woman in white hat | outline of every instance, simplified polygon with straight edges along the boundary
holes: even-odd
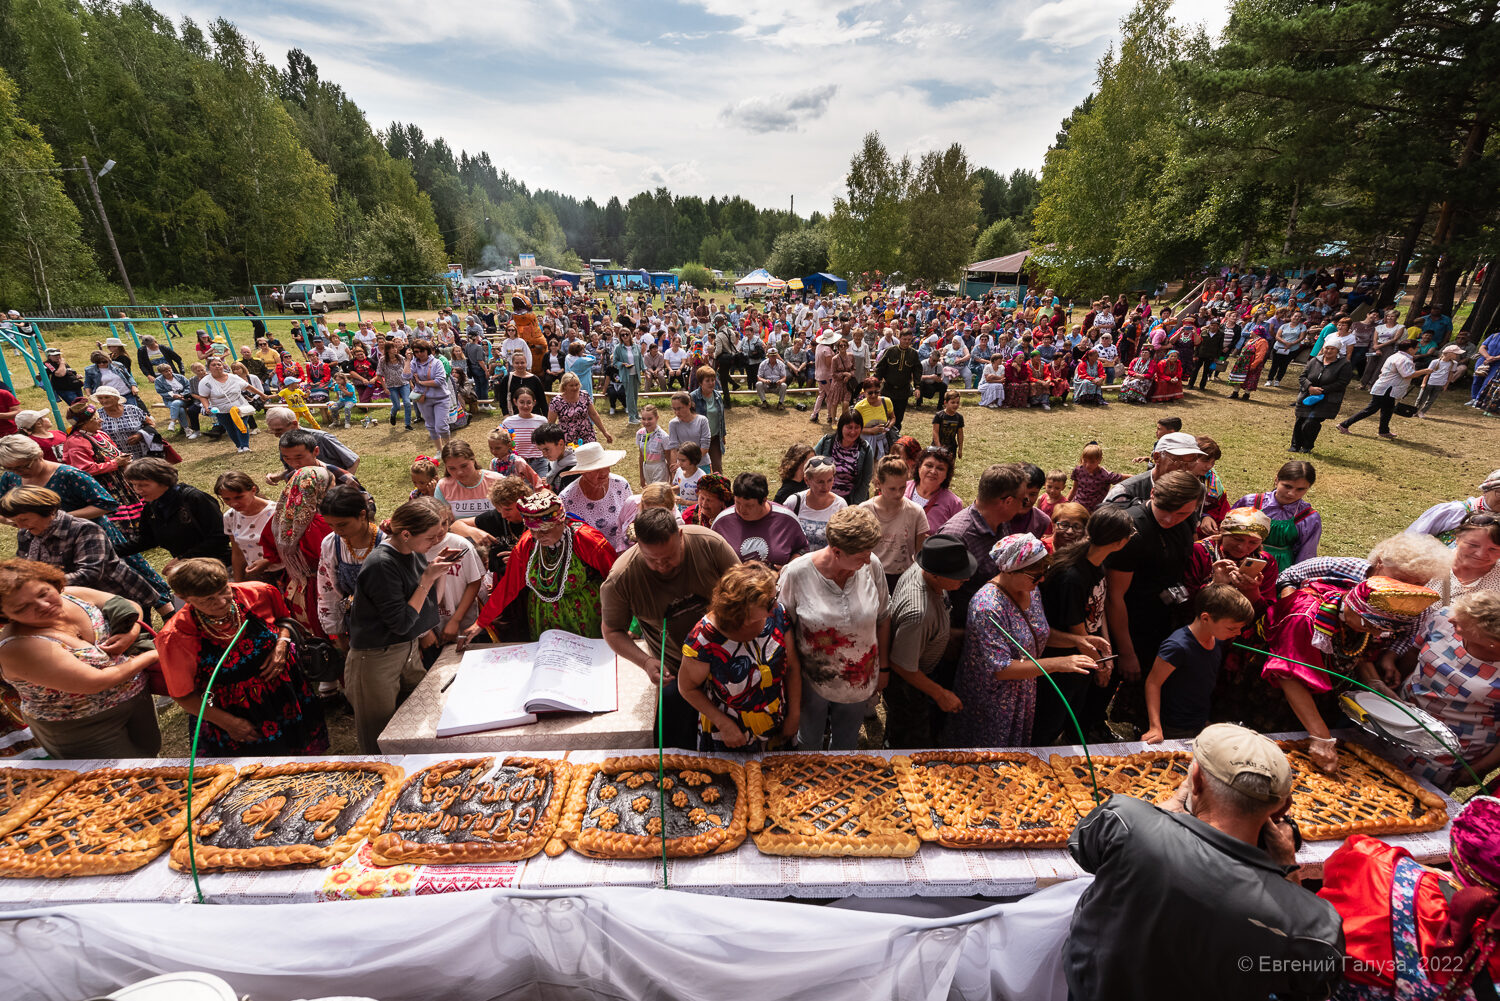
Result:
[[[622,551],[629,545],[622,516],[632,493],[628,480],[610,471],[625,455],[624,450],[608,450],[596,441],[579,446],[574,452],[576,463],[567,473],[576,477],[560,494],[561,501],[567,511],[598,530],[617,552]]]
[[[19,433],[31,438],[42,448],[44,456],[52,461],[65,462],[67,438],[53,425],[50,414],[40,410],[22,410],[16,415],[15,420]]]
[[[154,419],[140,407],[126,402],[121,394],[111,386],[101,386],[92,394],[100,409],[99,417],[102,429],[114,442],[119,449],[133,458],[142,458],[147,455],[148,443],[146,435],[141,432],[143,428],[155,429]]]

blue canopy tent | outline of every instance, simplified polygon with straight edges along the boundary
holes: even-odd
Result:
[[[848,294],[848,282],[844,279],[825,272],[805,276],[802,280],[804,287],[818,294],[823,294],[827,287],[831,285],[838,294]]]
[[[564,282],[576,288],[580,281],[582,276],[578,273],[562,272],[555,272],[550,275],[554,283],[559,282]]]
[[[652,272],[650,275],[652,286],[657,289],[666,288],[675,291],[679,288],[679,277],[669,272]]]

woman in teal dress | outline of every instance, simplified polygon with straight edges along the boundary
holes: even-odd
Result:
[[[36,442],[26,436],[14,435],[0,441],[0,465],[5,469],[0,475],[0,494],[24,485],[45,487],[58,495],[61,501],[60,509],[81,518],[91,520],[102,527],[116,549],[127,547],[127,538],[109,517],[120,507],[120,502],[91,476],[73,467],[46,460]],[[171,606],[171,591],[164,579],[149,565],[141,554],[123,557],[130,566],[147,579],[160,598],[159,610],[165,605],[164,615],[170,616],[174,610]]]

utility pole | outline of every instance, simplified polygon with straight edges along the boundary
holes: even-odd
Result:
[[[789,211],[792,216],[795,217],[795,194],[789,195],[790,199]]]
[[[95,175],[91,169],[86,156],[82,156],[81,159],[104,230],[105,234],[131,306],[137,305],[133,290],[102,202]],[[115,165],[113,160],[106,162],[99,176],[103,176]]]

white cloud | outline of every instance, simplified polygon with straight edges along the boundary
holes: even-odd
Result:
[[[429,138],[444,137],[454,150],[487,150],[497,166],[530,185],[603,201],[663,185],[686,195],[740,194],[761,205],[781,207],[793,193],[800,212],[828,211],[863,134],[876,128],[895,155],[962,142],[974,162],[1005,172],[1021,167],[1037,170],[1061,120],[1093,86],[1094,61],[1114,37],[1130,0],[1008,0],[978,5],[962,0],[688,0],[688,11],[671,18],[652,5],[629,9],[553,0],[510,0],[501,6],[470,0],[433,4],[428,0],[234,0],[152,0],[169,17],[230,18],[278,65],[292,46],[307,50],[323,78],[340,84],[378,129],[395,120],[416,123]],[[1208,0],[1176,0],[1179,19],[1222,25],[1226,10]]]
[[[798,131],[799,127],[823,117],[838,88],[833,83],[785,95],[748,98],[725,107],[720,113],[721,120],[754,133]]]
[[[1021,39],[1039,41],[1055,48],[1075,48],[1092,44],[1116,32],[1120,18],[1130,9],[1130,2],[1119,0],[1056,0],[1041,5],[1027,14],[1022,23]]]

